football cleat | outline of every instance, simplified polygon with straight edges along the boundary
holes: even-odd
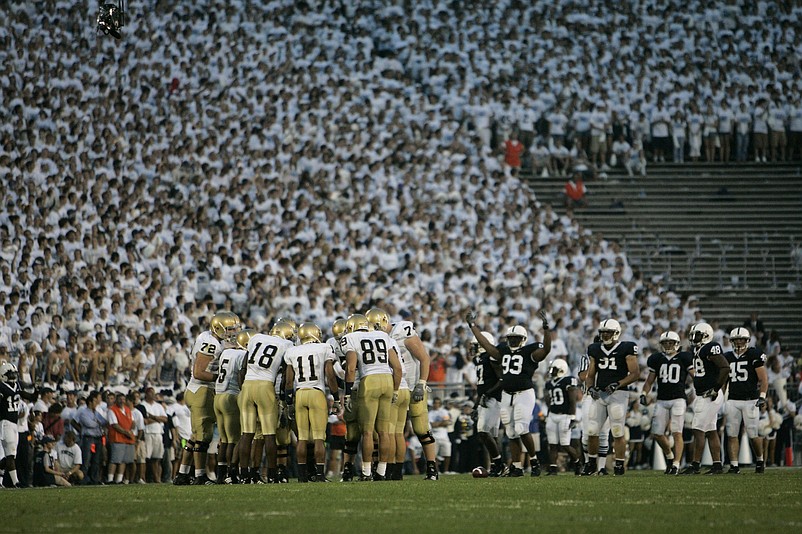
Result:
[[[667,475],[671,474],[670,472],[673,466],[673,464],[668,464],[668,465],[664,471],[664,474]]]
[[[362,473],[359,476],[358,481],[363,482],[369,481],[373,481],[373,479],[371,475],[366,475]]]
[[[717,475],[724,474],[724,472],[723,467],[719,464],[713,464],[713,465],[709,470],[705,472],[705,475]]]
[[[522,477],[524,476],[524,472],[522,468],[511,466],[507,475],[507,477]]]
[[[250,484],[256,484],[263,485],[268,483],[258,474],[254,475],[252,475]]]
[[[679,474],[684,475],[697,475],[701,473],[701,471],[699,467],[691,465],[689,465],[682,469]]]
[[[386,481],[387,479],[385,475],[381,475],[376,472],[374,472],[372,476],[373,481]]]
[[[502,462],[492,464],[488,473],[488,476],[493,478],[502,476],[505,467]]]
[[[756,461],[755,472],[757,474],[763,474],[765,471],[765,461],[761,460],[757,460],[759,461]]]
[[[354,475],[353,470],[353,466],[349,461],[344,464],[341,481],[344,482],[348,482],[353,481]]]
[[[740,467],[738,466],[731,465],[728,471],[727,470],[727,474],[740,474]]]
[[[203,475],[196,477],[191,481],[190,485],[215,485],[215,481],[214,483],[206,474],[203,474]]]
[[[535,465],[531,467],[530,474],[531,477],[539,477],[541,473],[541,469],[540,465]]]
[[[558,474],[558,470],[556,465],[550,465],[547,471],[546,476],[555,476]]]
[[[173,485],[181,486],[186,485],[190,485],[191,479],[190,475],[189,474],[185,474],[179,473],[175,478],[173,482]]]
[[[287,474],[286,465],[279,464],[277,467],[276,483],[288,483],[289,481]]]
[[[679,470],[678,466],[672,464],[666,471],[667,476],[668,475],[677,475],[679,474]]]
[[[581,470],[580,476],[596,476],[596,471],[594,466],[589,462],[584,465],[584,467],[582,471]]]
[[[599,476],[605,476],[609,475],[609,473],[606,468],[607,467],[603,467],[599,470],[598,475]]]
[[[580,476],[582,472],[583,464],[578,459],[577,461],[573,463],[573,467],[574,475],[576,476]]]
[[[239,478],[236,476],[228,476],[224,479],[224,483],[228,485],[237,484],[241,483],[240,482]]]
[[[623,476],[625,473],[625,469],[624,465],[615,465],[614,468],[614,476]]]

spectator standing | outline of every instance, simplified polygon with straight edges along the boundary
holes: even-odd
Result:
[[[706,108],[703,119],[704,121],[703,134],[705,153],[705,160],[709,163],[715,161],[716,152],[716,148],[719,143],[717,134],[718,130],[718,116],[713,106],[712,100],[708,99]]]
[[[751,130],[752,116],[748,111],[746,103],[741,102],[738,109],[735,114],[736,148],[736,161],[741,162],[745,162],[748,158],[749,138],[749,134]]]
[[[653,162],[665,162],[665,154],[670,146],[669,131],[671,116],[669,112],[664,105],[662,99],[658,100],[657,107],[651,112],[651,129],[653,152]]]
[[[610,125],[610,121],[605,101],[599,101],[590,119],[591,133],[591,144],[590,151],[591,161],[593,166],[605,170],[607,165],[606,158],[608,144],[607,141],[607,131]]]
[[[671,133],[673,145],[673,161],[677,163],[683,163],[684,161],[686,137],[687,137],[687,125],[682,111],[676,109],[671,124]]]
[[[100,392],[92,391],[86,399],[86,404],[79,409],[73,422],[73,426],[80,432],[82,458],[84,462],[82,468],[84,475],[82,484],[89,485],[101,483],[102,443],[102,438],[105,431],[106,422],[97,411],[100,401]]]
[[[176,452],[176,457],[180,460],[180,453],[192,437],[190,408],[186,404],[183,392],[179,392],[176,396],[176,402],[168,407],[166,411],[168,416],[172,419],[172,424],[175,430],[173,434],[174,440],[173,447]],[[173,479],[177,475],[180,461],[175,461],[173,467]]]
[[[769,109],[768,125],[770,130],[770,156],[772,162],[785,161],[787,142],[786,129],[787,113],[784,104],[775,96]]]
[[[520,168],[522,164],[521,157],[524,151],[524,146],[518,139],[518,133],[514,130],[510,132],[509,138],[504,142],[504,160],[507,165],[514,168]]]
[[[124,482],[128,483],[130,479],[124,478],[128,466],[134,463],[136,437],[133,411],[126,403],[124,393],[116,393],[114,404],[108,408],[108,437],[111,447],[107,478],[107,483],[120,484]]]
[[[760,99],[756,104],[753,111],[753,144],[755,156],[755,162],[767,162],[768,137],[769,129],[768,125],[769,115],[767,107],[767,103],[765,99]]]
[[[735,118],[735,114],[730,107],[726,98],[722,100],[717,109],[718,127],[717,134],[720,146],[720,158],[722,162],[728,163],[731,158],[731,153],[733,126]]]
[[[688,122],[689,156],[693,162],[697,162],[701,155],[701,149],[704,123],[704,119],[695,101],[691,101],[689,105]]]
[[[798,94],[793,98],[793,102],[789,107],[789,131],[788,156],[788,160],[802,160],[802,97]]]
[[[582,207],[586,207],[587,205],[585,198],[587,190],[583,181],[581,173],[574,173],[572,177],[567,181],[564,188],[565,192],[565,203],[567,208]]]
[[[142,405],[146,414],[144,418],[145,426],[145,439],[146,461],[148,465],[148,471],[153,483],[160,483],[162,474],[161,464],[164,454],[163,433],[164,435],[164,425],[167,421],[167,415],[165,410],[161,403],[157,400],[155,390],[152,386],[145,389],[145,399]]]

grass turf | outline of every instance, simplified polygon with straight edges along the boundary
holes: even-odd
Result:
[[[436,483],[426,482],[417,477],[406,477],[403,482],[306,484],[251,486],[174,487],[169,485],[139,485],[50,489],[0,490],[0,502],[5,518],[0,524],[0,532],[94,532],[98,531],[153,532],[249,532],[259,529],[299,532],[467,532],[524,532],[533,530],[553,532],[682,532],[688,534],[703,531],[733,532],[742,527],[748,532],[798,532],[802,525],[802,470],[795,468],[769,469],[762,477],[748,471],[741,475],[668,477],[657,472],[630,472],[624,477],[576,478],[568,473],[555,477],[474,480],[470,475],[444,476]]]

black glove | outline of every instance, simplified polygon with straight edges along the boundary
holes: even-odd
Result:
[[[352,412],[352,400],[350,395],[345,395],[343,399],[343,403],[344,409],[347,412]]]
[[[549,328],[547,317],[544,311],[539,311],[539,315],[542,321],[542,329],[544,330],[548,330]]]
[[[646,395],[642,394],[640,396],[640,405],[641,403],[644,407],[645,406],[648,404]]]
[[[605,388],[605,394],[610,395],[616,391],[619,387],[619,383],[618,382],[614,382],[610,384]]]
[[[287,410],[287,419],[290,424],[294,421],[295,421],[295,409],[293,405],[289,404],[288,403]]]
[[[470,415],[472,421],[475,423],[478,421],[478,412],[477,405],[474,405],[473,409]]]
[[[486,395],[481,395],[478,403],[481,407],[486,408],[487,408],[487,405],[488,399]]]
[[[278,416],[279,427],[283,428],[287,428],[289,425],[287,405],[284,401],[280,401],[279,404],[279,418]]]
[[[593,400],[599,400],[601,395],[599,389],[593,386],[591,386],[587,391]]]
[[[477,316],[477,315],[475,311],[471,310],[466,314],[465,319],[467,323],[470,327],[474,327]]]
[[[763,408],[765,405],[766,407],[766,399],[762,397],[761,397],[757,400],[756,405],[756,407],[761,408]]]
[[[714,399],[716,398],[718,394],[718,390],[714,388],[711,388],[701,393],[701,397],[709,399]]]

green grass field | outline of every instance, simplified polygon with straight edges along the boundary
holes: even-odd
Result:
[[[429,532],[578,532],[685,532],[715,531],[722,532],[799,532],[802,527],[802,470],[795,468],[769,469],[764,475],[669,477],[656,472],[629,472],[625,477],[579,478],[566,474],[555,477],[507,479],[472,479],[470,475],[444,476],[436,484],[408,476],[403,482],[304,484],[249,486],[177,487],[166,485],[93,487],[69,489],[0,490],[0,504],[4,516],[0,532],[120,532],[188,532],[251,532],[258,528],[297,532],[404,532],[410,534]]]

